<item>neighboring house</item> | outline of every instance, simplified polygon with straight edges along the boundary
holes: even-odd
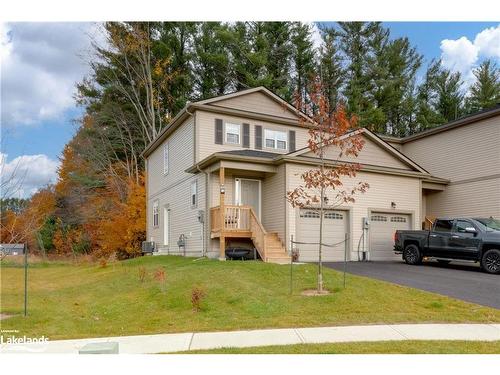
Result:
[[[224,258],[224,252],[227,246],[255,246],[264,261],[281,263],[289,261],[290,239],[300,242],[318,242],[319,207],[293,208],[286,200],[286,193],[302,183],[299,174],[317,165],[317,159],[306,146],[308,138],[307,117],[276,95],[263,87],[259,87],[188,104],[145,150],[147,177],[147,239],[155,242],[160,254],[181,254]],[[357,195],[355,204],[327,208],[324,214],[325,242],[330,244],[342,242],[347,234],[347,242],[334,247],[324,248],[324,261],[342,261],[346,252],[348,260],[385,260],[398,259],[393,252],[393,234],[396,229],[419,229],[427,215],[441,215],[434,208],[456,177],[448,173],[452,167],[437,168],[433,165],[434,156],[440,152],[439,147],[420,153],[418,143],[439,135],[428,131],[423,137],[414,136],[402,139],[378,136],[366,129],[358,129],[366,144],[356,160],[364,166],[355,179],[346,179],[346,187],[360,181],[369,182],[368,193]],[[297,245],[301,261],[317,261],[317,245]],[[482,160],[483,165],[498,169],[499,163],[492,154],[499,150],[490,148],[489,159]],[[474,150],[461,147],[454,151],[474,157]],[[480,158],[472,164],[472,171],[464,170],[463,181],[475,170]],[[333,163],[337,155],[333,149],[327,154],[327,163]],[[500,126],[497,118],[490,131],[498,134]],[[177,242],[182,234],[185,240],[182,249]],[[442,134],[457,132],[461,125],[457,125],[455,130],[443,131]],[[454,158],[453,151],[448,151],[448,158]],[[499,210],[482,215],[500,214]],[[451,204],[462,205],[460,201]]]
[[[492,109],[483,111],[402,139],[385,139],[432,174],[450,180],[449,184],[440,191],[435,189],[423,189],[422,213],[423,217],[452,216],[500,217],[500,105]]]

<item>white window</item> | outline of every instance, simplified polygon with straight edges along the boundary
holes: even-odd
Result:
[[[197,207],[197,180],[191,182],[191,190],[190,197],[191,207]]]
[[[286,150],[287,148],[287,133],[282,131],[278,131],[267,129],[265,129],[265,144],[266,148],[271,148],[275,149]]]
[[[169,170],[169,143],[167,143],[164,145],[163,154],[163,158],[164,170],[163,168],[164,174],[168,174]]]
[[[158,227],[159,223],[159,203],[158,201],[154,201],[153,206],[153,225],[154,227]]]
[[[227,123],[225,125],[225,141],[226,143],[235,144],[239,144],[240,142],[240,132],[241,128],[239,124],[235,124]]]

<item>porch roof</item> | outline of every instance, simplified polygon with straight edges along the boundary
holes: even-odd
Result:
[[[241,150],[235,150],[218,152],[211,155],[186,170],[189,173],[197,173],[201,170],[207,170],[214,171],[222,167],[237,169],[241,169],[272,173],[276,172],[277,166],[283,163],[294,163],[312,165],[317,165],[318,159],[313,157],[299,155],[295,152],[284,154],[279,154],[257,150],[243,149]],[[406,170],[397,168],[363,164],[362,170],[367,172],[387,174],[421,178],[428,186],[447,185],[449,180],[433,176],[425,170]],[[324,162],[326,166],[334,166],[338,164],[339,160],[331,160],[325,159]]]

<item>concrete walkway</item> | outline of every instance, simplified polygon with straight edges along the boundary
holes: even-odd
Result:
[[[170,352],[227,347],[243,347],[277,345],[374,341],[405,340],[457,340],[490,341],[500,340],[500,324],[400,324],[396,325],[379,325],[277,329],[271,329],[243,331],[189,333],[148,335],[53,341],[43,344],[2,344],[0,353],[75,353],[86,344],[100,342],[118,342],[120,353],[139,354]]]

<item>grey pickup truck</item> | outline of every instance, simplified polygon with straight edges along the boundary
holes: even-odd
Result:
[[[424,257],[435,258],[440,263],[448,263],[454,260],[466,260],[480,262],[481,268],[485,271],[492,274],[500,274],[500,220],[489,218],[440,218],[435,220],[430,230],[399,230],[395,232],[394,238],[395,244],[394,249],[396,254],[402,254],[403,259],[407,264],[416,265],[421,263]]]

